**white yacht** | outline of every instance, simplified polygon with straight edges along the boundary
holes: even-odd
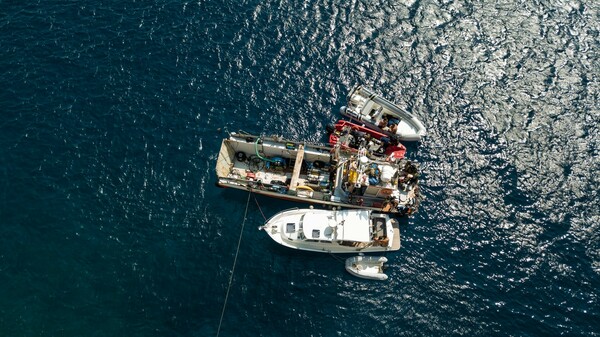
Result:
[[[284,246],[295,249],[315,252],[338,253],[375,252],[395,251],[400,249],[400,234],[397,220],[389,216],[389,214],[365,210],[352,209],[346,210],[333,210],[299,209],[295,208],[277,213],[267,221],[265,225],[260,227],[276,242]]]

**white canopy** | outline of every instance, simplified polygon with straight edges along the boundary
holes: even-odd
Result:
[[[335,217],[329,217],[324,214],[307,213],[304,217],[303,222],[303,230],[307,239],[322,240],[329,240],[338,239],[336,240],[367,242],[371,240],[369,212],[367,211],[358,212],[355,210],[351,212],[345,211],[337,211]],[[337,232],[337,237],[331,234],[335,231]]]

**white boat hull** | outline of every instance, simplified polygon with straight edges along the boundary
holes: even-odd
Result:
[[[407,141],[420,141],[426,134],[426,128],[416,116],[374,93],[371,89],[366,88],[362,86],[358,86],[349,93],[347,105],[340,109],[341,114],[376,131],[395,137],[400,140]],[[379,126],[384,117],[397,120],[398,122],[395,127],[390,129],[386,126]]]
[[[386,257],[372,256],[357,256],[346,259],[345,263],[345,267],[348,272],[353,275],[362,278],[366,279],[381,280],[387,280],[388,276],[383,272],[384,264],[388,261]]]
[[[398,222],[386,214],[364,210],[340,210],[292,209],[278,213],[268,220],[265,225],[261,227],[274,241],[283,246],[294,249],[316,252],[333,253],[382,252],[400,250],[400,236]]]

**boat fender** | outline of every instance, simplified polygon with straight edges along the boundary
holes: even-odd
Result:
[[[353,184],[355,184],[357,182],[358,176],[358,172],[355,170],[353,169],[349,171],[348,178],[348,183]]]
[[[237,160],[241,162],[245,161],[246,159],[246,154],[244,152],[240,151],[237,151],[235,155]]]

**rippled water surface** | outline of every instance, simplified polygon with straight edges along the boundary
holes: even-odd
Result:
[[[421,336],[426,335],[503,336],[598,335],[600,331],[600,212],[599,179],[600,5],[594,1],[278,1],[220,1],[92,2],[54,1],[0,2],[0,102],[3,117],[0,121],[0,331],[7,336],[307,336]],[[325,141],[324,126],[336,120],[349,90],[360,82],[416,114],[428,128],[429,136],[419,144],[408,144],[408,156],[422,165],[421,188],[426,197],[418,213],[402,223],[402,250],[387,255],[390,263],[387,282],[370,282],[347,275],[339,256],[290,251],[273,243],[257,226],[279,210],[299,205],[216,188],[214,167],[221,140],[230,131],[242,130],[259,134],[276,134],[299,140]],[[242,237],[229,293],[228,288],[240,232]]]

